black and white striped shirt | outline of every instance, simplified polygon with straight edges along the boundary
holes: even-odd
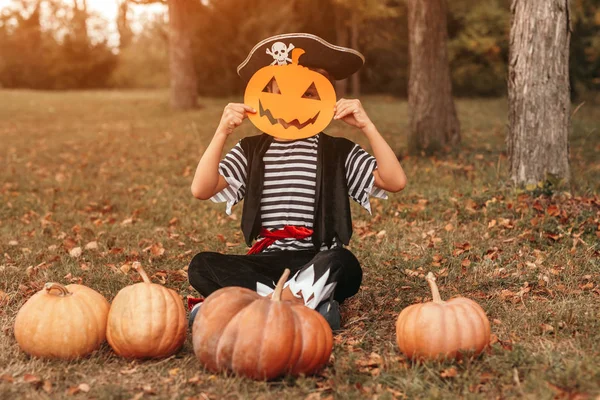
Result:
[[[263,157],[265,167],[263,190],[261,201],[261,219],[263,227],[270,230],[280,229],[287,225],[301,226],[312,229],[313,225],[316,182],[317,154],[319,134],[309,138],[291,141],[273,141]],[[373,170],[377,167],[376,160],[356,144],[347,157],[345,165],[349,196],[363,206],[367,211],[371,212],[369,199],[370,195],[381,198],[388,198],[384,191],[374,186]],[[210,199],[215,202],[227,202],[227,214],[231,214],[231,208],[244,198],[246,192],[247,170],[247,160],[239,142],[225,157],[220,163],[219,172],[230,185]],[[263,251],[294,250],[311,249],[313,245],[310,237],[300,240],[293,238],[278,240]],[[322,245],[321,251],[328,248]],[[332,248],[338,245],[335,241]]]

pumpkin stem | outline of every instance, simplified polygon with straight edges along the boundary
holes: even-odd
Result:
[[[283,288],[289,276],[290,272],[290,270],[286,268],[283,273],[276,286],[274,292],[272,296],[272,300],[275,301],[281,301],[281,296]]]
[[[298,65],[299,59],[299,57],[305,53],[305,51],[301,48],[294,48],[292,51],[292,65]]]
[[[438,303],[442,303],[444,302],[441,298],[438,287],[436,283],[436,279],[433,273],[429,272],[426,278],[433,296],[433,302]]]
[[[59,296],[62,297],[67,296],[72,294],[66,287],[61,284],[52,282],[49,282],[44,285],[44,289],[46,290],[49,295],[53,289],[55,289],[59,291]]]
[[[143,282],[146,283],[152,283],[150,279],[145,271],[142,267],[140,262],[137,261],[132,263],[132,268],[137,271],[142,278]]]

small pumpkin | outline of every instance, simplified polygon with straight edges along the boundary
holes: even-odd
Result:
[[[32,296],[20,309],[17,314],[14,327],[14,333],[18,344],[23,351],[35,357],[63,359],[67,360],[76,359],[87,355],[99,348],[106,338],[105,334],[109,303],[101,294],[90,288],[83,285],[75,284],[64,286],[58,283],[45,283],[43,289]]]
[[[126,287],[120,290],[114,299],[109,312],[106,334],[109,344],[118,355],[127,358],[162,358],[172,355],[181,348],[186,338],[187,329],[186,314],[182,299],[178,293],[161,285],[152,283],[150,279],[139,262],[134,262],[132,266],[139,274],[143,281]]]
[[[433,302],[412,305],[402,310],[397,320],[396,327],[396,338],[399,349],[410,359],[450,359],[460,357],[460,351],[471,351],[478,355],[489,345],[491,332],[489,321],[483,309],[475,302],[464,297],[457,297],[447,301],[441,299],[434,275],[430,272],[426,278],[433,296]]]
[[[332,330],[326,320],[317,312],[301,304],[281,300],[281,292],[290,272],[287,268],[278,283],[271,299],[259,295],[255,292],[245,288],[229,287],[217,290],[204,301],[193,324],[193,345],[196,356],[205,367],[214,372],[226,370],[257,380],[269,380],[285,374],[295,375],[315,373],[323,367],[329,359],[333,344]]]
[[[287,65],[272,65],[261,68],[251,78],[246,88],[244,100],[245,104],[254,108],[258,113],[248,115],[250,120],[259,130],[277,138],[286,139],[299,139],[313,136],[327,127],[333,118],[336,101],[336,93],[330,81],[320,73],[298,64],[299,57],[306,52],[300,48],[295,48],[292,52],[292,63]],[[281,93],[269,93],[268,87],[274,80],[277,84]],[[318,94],[313,98],[302,98],[309,88],[313,90]]]

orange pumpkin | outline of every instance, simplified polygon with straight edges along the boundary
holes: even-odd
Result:
[[[122,357],[131,358],[160,358],[172,355],[181,348],[186,338],[187,329],[186,314],[181,297],[176,292],[161,285],[152,283],[139,262],[134,262],[133,267],[142,277],[142,282],[122,288],[113,301],[109,312],[106,335],[109,343],[115,352]]]
[[[484,311],[475,301],[462,297],[457,297],[445,302],[441,299],[434,275],[430,272],[426,277],[433,296],[433,302],[412,305],[402,310],[397,320],[396,327],[396,337],[399,348],[410,359],[430,359],[459,358],[461,351],[471,351],[478,355],[489,345],[490,337],[490,323]]]
[[[249,115],[250,120],[259,130],[277,138],[286,139],[298,139],[310,137],[320,132],[327,127],[333,118],[336,101],[336,95],[332,84],[325,76],[304,66],[298,65],[298,59],[304,53],[304,49],[296,48],[292,51],[292,64],[286,65],[275,65],[263,67],[252,76],[246,88],[244,102],[259,112]],[[315,98],[303,98],[304,93],[313,86],[319,95]],[[268,87],[274,79],[277,83],[281,93],[268,93]]]
[[[22,306],[17,314],[14,327],[14,333],[21,350],[35,357],[54,358],[69,360],[85,356],[99,348],[105,338],[107,315],[110,307],[108,301],[100,294],[92,289],[82,285],[74,284],[64,286],[57,283],[46,283],[43,289],[36,293]]]
[[[281,300],[281,290],[290,273],[286,270],[278,283],[271,299],[263,297],[248,289],[237,287],[227,287],[214,292],[204,301],[195,319],[193,327],[193,345],[196,356],[205,367],[213,372],[228,370],[253,379],[268,380],[286,374],[296,375],[314,373],[323,367],[329,359],[333,344],[332,330],[326,320],[317,312],[301,304]]]

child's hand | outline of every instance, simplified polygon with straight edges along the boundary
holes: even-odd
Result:
[[[361,103],[358,99],[347,99],[341,98],[336,104],[334,111],[334,119],[337,120],[341,119],[341,120],[350,125],[361,129],[365,128],[372,124]]]
[[[229,103],[225,108],[220,122],[216,132],[221,133],[226,135],[230,135],[236,127],[242,124],[243,120],[247,117],[247,113],[257,113],[252,107],[239,103]]]

